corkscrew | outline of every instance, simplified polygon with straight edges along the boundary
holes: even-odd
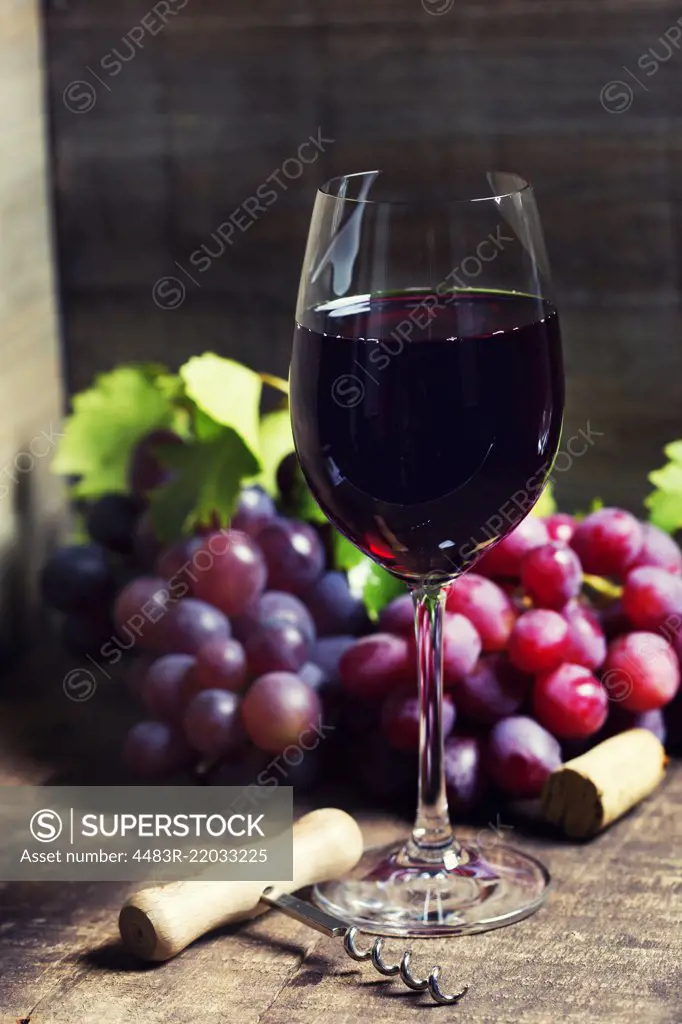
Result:
[[[441,966],[434,966],[425,979],[417,979],[410,970],[411,952],[405,951],[399,964],[387,964],[383,958],[383,938],[376,938],[369,950],[359,950],[357,943],[359,932],[357,928],[338,918],[290,894],[275,895],[273,887],[267,887],[261,897],[262,901],[274,908],[328,936],[337,937],[343,935],[345,952],[354,960],[360,962],[371,960],[373,966],[381,974],[387,977],[399,975],[402,981],[413,991],[422,992],[428,990],[433,999],[441,1005],[450,1005],[458,1003],[468,990],[468,985],[455,995],[448,995],[441,990],[439,982]]]
[[[404,953],[399,963],[387,963],[383,956],[383,938],[376,938],[369,949],[361,949],[358,944],[359,930],[348,923],[291,894],[296,890],[346,873],[356,865],[363,851],[363,841],[359,827],[352,817],[341,810],[329,808],[309,813],[294,824],[294,878],[283,882],[241,881],[183,881],[141,890],[128,898],[120,913],[119,926],[123,944],[128,951],[145,960],[164,961],[176,955],[198,937],[213,929],[255,917],[270,908],[274,908],[330,937],[342,937],[347,956],[358,962],[371,961],[374,968],[385,977],[399,977],[406,986],[416,992],[429,992],[437,1004],[455,1005],[467,991],[467,987],[451,996],[440,989],[440,966],[435,966],[423,980],[412,973],[410,950]]]

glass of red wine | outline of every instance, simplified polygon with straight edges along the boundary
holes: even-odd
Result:
[[[518,524],[540,496],[558,449],[564,398],[561,346],[557,312],[552,302],[542,230],[531,186],[515,174],[496,172],[446,182],[375,170],[334,178],[317,192],[301,276],[291,368],[291,412],[296,451],[309,487],[331,523],[364,553],[406,584],[414,598],[420,719],[419,795],[415,826],[405,843],[369,850],[351,877],[318,885],[314,897],[322,907],[370,932],[426,936],[489,930],[528,916],[543,902],[550,878],[542,863],[503,843],[457,842],[450,825],[444,777],[443,710],[443,624],[448,585]]]

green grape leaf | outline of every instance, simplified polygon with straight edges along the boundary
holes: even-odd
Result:
[[[552,484],[548,483],[539,498],[537,502],[531,511],[531,515],[542,517],[551,515],[557,511],[557,503],[554,497]]]
[[[125,492],[127,485],[127,466],[132,448],[146,434],[157,428],[170,426],[174,419],[174,409],[170,400],[156,386],[154,376],[146,365],[122,365],[109,372],[98,375],[91,387],[73,396],[71,413],[65,421],[64,432],[51,468],[55,474],[77,477],[71,491],[75,497],[94,498],[108,492]]]
[[[247,448],[258,458],[260,449],[260,431],[259,408],[262,386],[262,381],[257,373],[235,361],[210,353],[190,358],[181,368],[179,374],[184,384],[186,396],[207,416],[217,423],[230,428],[241,438]]]
[[[151,494],[151,514],[155,532],[161,541],[168,543],[191,531],[197,524],[228,525],[237,503],[243,479],[254,476],[261,464],[236,431],[228,427],[222,427],[220,433],[179,446],[166,446],[161,456],[162,461],[174,471],[173,480]]]
[[[334,531],[333,540],[333,546],[334,562],[337,569],[348,571],[352,569],[368,558],[343,535],[337,531]]]
[[[362,555],[361,560],[348,570],[348,580],[351,593],[355,596],[363,600],[367,613],[372,621],[376,621],[381,610],[394,598],[405,593],[405,585],[367,557]]]
[[[276,477],[277,470],[283,458],[294,450],[294,446],[289,409],[288,407],[268,413],[262,417],[260,425],[260,449],[263,468],[262,473],[256,481],[272,496],[277,496],[278,492]]]
[[[649,512],[649,519],[653,524],[672,534],[682,528],[682,441],[676,441],[667,445],[664,450],[669,461],[662,467],[651,472],[648,479],[654,486],[655,490],[645,498],[644,503]]]

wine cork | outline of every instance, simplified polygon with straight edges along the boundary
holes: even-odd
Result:
[[[666,758],[662,744],[650,731],[643,729],[632,729],[608,739],[584,754],[564,764],[553,772],[545,782],[541,799],[542,812],[545,819],[558,826],[571,838],[589,838],[619,818],[655,789],[664,777]]]

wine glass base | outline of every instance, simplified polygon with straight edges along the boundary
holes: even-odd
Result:
[[[546,868],[534,858],[504,843],[495,843],[490,849],[466,844],[446,848],[437,860],[419,860],[403,843],[369,849],[351,874],[343,879],[318,884],[313,891],[314,902],[321,908],[366,932],[407,937],[432,937],[481,932],[511,924],[530,915],[541,906],[549,891],[550,877]]]

